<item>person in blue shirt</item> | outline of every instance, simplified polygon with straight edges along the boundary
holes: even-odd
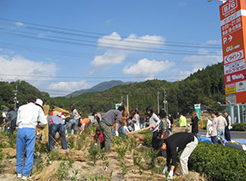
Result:
[[[64,124],[64,120],[60,118],[63,116],[62,113],[58,113],[58,115],[54,115],[49,117],[48,119],[49,123],[49,147],[51,151],[54,147],[55,132],[59,132],[61,137],[61,141],[62,149],[66,150],[67,148],[67,144],[65,130],[66,130]]]

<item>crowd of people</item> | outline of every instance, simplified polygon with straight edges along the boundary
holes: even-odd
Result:
[[[188,174],[188,159],[191,154],[198,144],[198,127],[199,121],[196,111],[192,112],[191,123],[187,125],[187,120],[183,114],[179,113],[178,123],[181,128],[193,127],[190,134],[186,128],[184,132],[182,132],[171,134],[174,126],[174,120],[171,114],[167,116],[165,110],[160,110],[158,114],[154,113],[153,107],[149,106],[146,108],[145,117],[136,110],[132,110],[129,115],[125,115],[125,108],[122,104],[117,110],[114,109],[110,110],[103,114],[99,113],[92,113],[93,118],[98,124],[95,134],[92,139],[96,145],[100,145],[101,149],[105,149],[105,152],[111,152],[112,136],[126,135],[129,132],[133,132],[142,129],[149,129],[152,133],[152,145],[153,151],[161,150],[160,155],[164,156],[167,160],[167,164],[163,171],[164,175],[167,170],[169,173],[167,179],[172,179],[179,151],[181,153],[179,158],[181,167],[181,174]],[[93,120],[91,120],[92,118],[83,118],[74,105],[70,105],[70,115],[66,115],[62,112],[52,111],[49,116],[45,116],[42,108],[43,104],[43,100],[32,97],[28,99],[27,104],[20,106],[17,112],[12,108],[10,108],[6,117],[7,122],[10,122],[9,127],[9,136],[12,135],[17,126],[17,140],[16,144],[17,160],[16,164],[17,176],[18,178],[27,179],[31,176],[31,172],[33,165],[34,149],[36,138],[36,127],[42,128],[48,123],[49,135],[48,143],[50,150],[54,149],[56,140],[60,135],[61,144],[61,148],[65,150],[68,149],[66,137],[68,137],[68,130],[70,129],[70,135],[81,134],[85,131]],[[223,118],[222,113],[212,112],[211,115],[212,118],[208,118],[207,123],[207,137],[211,137],[212,143],[217,144],[223,144],[227,141],[230,141],[231,118],[226,111]],[[26,156],[25,163],[23,163],[24,156],[24,152],[26,152]]]
[[[230,130],[232,128],[231,123],[231,118],[226,111],[225,113],[224,111],[224,118],[222,114],[223,113],[219,113],[215,111],[211,113],[212,121],[211,118],[208,118],[207,123],[207,134],[206,136],[211,138],[212,143],[216,144],[220,144],[224,145],[226,141],[231,141]]]

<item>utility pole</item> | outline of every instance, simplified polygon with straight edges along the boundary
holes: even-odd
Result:
[[[160,113],[159,104],[159,98],[160,92],[158,90],[157,95],[157,103],[158,111],[158,115]]]
[[[129,105],[128,94],[127,97],[127,114],[129,114]]]
[[[15,108],[16,110],[18,102],[17,97],[18,89],[17,89],[17,85],[15,86],[16,88],[14,91],[13,89],[14,95],[14,100]]]
[[[163,102],[164,106],[164,110],[166,113],[167,116],[168,114],[168,103],[166,97],[166,95],[167,97],[166,92],[164,88],[164,98]]]

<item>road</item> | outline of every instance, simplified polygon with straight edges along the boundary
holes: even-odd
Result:
[[[232,131],[230,132],[231,136],[231,139],[246,139],[246,131]],[[199,135],[197,136],[206,136],[206,130],[199,130]]]

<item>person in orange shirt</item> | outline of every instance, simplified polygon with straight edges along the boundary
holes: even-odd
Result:
[[[90,119],[89,118],[85,118],[80,120],[81,125],[80,129],[81,131],[80,133],[81,135],[84,130],[87,124],[90,123]]]

